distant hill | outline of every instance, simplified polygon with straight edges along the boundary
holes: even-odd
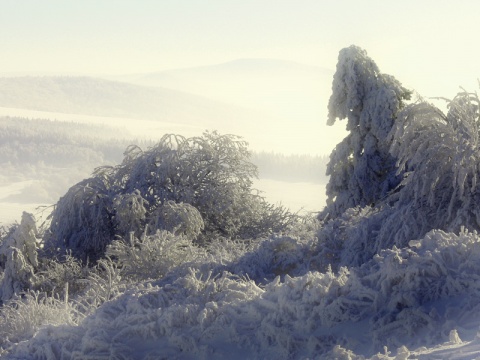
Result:
[[[165,88],[155,88],[90,77],[27,77],[6,77],[0,78],[0,107],[16,108],[64,113],[114,117],[121,117],[174,122],[197,125],[201,123],[205,128],[213,127],[227,119],[246,121],[256,116],[246,110],[236,108],[210,99]]]
[[[326,116],[326,106],[331,90],[333,75],[333,70],[320,67],[306,65],[294,62],[274,59],[240,59],[216,65],[179,69],[144,74],[128,75],[118,78],[124,81],[142,85],[166,87],[190,93],[197,94],[236,105],[259,109],[273,115],[299,121],[317,121]]]

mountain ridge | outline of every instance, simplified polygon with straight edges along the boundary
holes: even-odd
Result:
[[[224,103],[196,95],[162,87],[152,87],[139,85],[107,79],[87,76],[21,76],[19,77],[0,77],[0,107],[15,108],[34,110],[98,116],[135,118],[164,121],[168,120],[183,123],[198,123],[213,124],[227,117],[239,118],[247,117],[247,109],[240,109]]]

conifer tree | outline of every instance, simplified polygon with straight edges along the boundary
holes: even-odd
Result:
[[[396,174],[396,159],[389,154],[391,142],[388,136],[395,122],[398,113],[404,106],[404,101],[409,99],[411,92],[404,88],[394,77],[381,73],[374,61],[368,57],[366,52],[357,46],[351,46],[340,51],[336,72],[333,79],[332,92],[328,106],[328,125],[333,125],[337,119],[347,119],[347,129],[349,133],[345,139],[337,145],[331,154],[327,170],[330,179],[327,188],[327,206],[320,216],[325,217],[329,215],[335,217],[352,207],[373,205],[379,200],[385,198],[389,191],[396,187],[401,179],[401,175]]]

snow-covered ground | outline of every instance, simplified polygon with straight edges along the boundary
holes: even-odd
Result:
[[[409,249],[385,250],[361,267],[344,268],[336,272],[303,271],[308,262],[308,250],[302,254],[296,253],[300,248],[287,248],[293,243],[286,237],[276,237],[269,239],[239,256],[223,253],[222,265],[201,261],[172,269],[173,273],[162,279],[137,284],[105,303],[78,324],[64,323],[60,326],[49,325],[38,329],[28,342],[19,341],[10,359],[44,359],[75,358],[75,354],[92,359],[120,358],[125,359],[317,359],[359,360],[456,359],[480,359],[480,342],[478,334],[478,277],[480,248],[477,234],[464,233],[459,236],[433,230],[422,240],[412,243]],[[299,267],[289,275],[275,276],[272,263],[295,255],[300,256],[295,263]],[[59,303],[58,316],[62,317],[69,311],[64,303]],[[32,319],[39,315],[30,312]],[[14,334],[23,335],[17,328]]]

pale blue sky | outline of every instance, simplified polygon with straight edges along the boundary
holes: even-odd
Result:
[[[89,74],[150,72],[166,69],[219,63],[240,58],[277,58],[334,68],[338,52],[343,47],[354,44],[364,47],[384,72],[390,73],[409,86],[428,96],[450,96],[462,85],[472,90],[478,89],[476,79],[480,77],[479,25],[480,0],[404,0],[400,1],[378,0],[290,0],[22,0],[0,0],[0,73],[22,72],[82,73]]]

